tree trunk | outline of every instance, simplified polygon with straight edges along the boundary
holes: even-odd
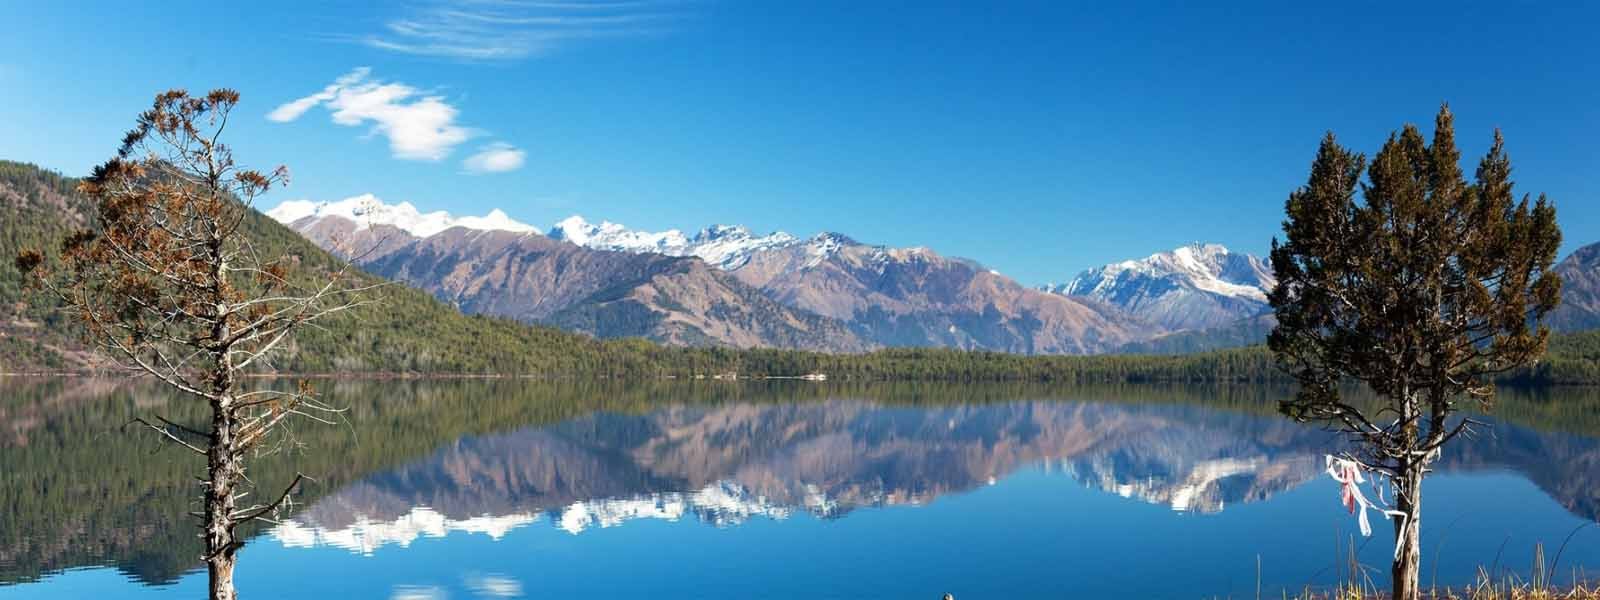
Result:
[[[234,486],[243,478],[244,467],[235,452],[236,421],[233,411],[234,370],[230,358],[231,344],[225,343],[230,337],[229,315],[231,311],[226,293],[229,269],[221,233],[213,233],[209,247],[210,256],[213,267],[211,291],[217,317],[212,327],[211,338],[219,344],[212,348],[214,362],[211,385],[216,396],[212,403],[213,420],[208,458],[209,485],[206,496],[205,531],[210,594],[210,600],[237,600],[233,574],[236,561],[235,554],[240,545],[234,538],[235,516]],[[216,189],[216,183],[213,179],[211,188]]]
[[[230,415],[231,403],[225,395],[224,400],[213,402],[213,420],[211,441],[208,450],[208,486],[205,494],[204,531],[209,580],[209,599],[214,600],[237,600],[233,575],[238,545],[234,537],[233,514],[235,510],[234,488],[242,472],[238,459],[233,452],[233,423]]]
[[[230,551],[227,556],[219,556],[208,562],[209,584],[209,599],[214,600],[236,600],[237,596],[234,585],[233,574],[235,563],[235,558]]]
[[[1420,499],[1424,467],[1418,462],[1402,468],[1403,477],[1395,480],[1396,509],[1407,516],[1394,519],[1397,550],[1392,567],[1392,587],[1394,600],[1418,600],[1420,596],[1419,574],[1420,570]]]

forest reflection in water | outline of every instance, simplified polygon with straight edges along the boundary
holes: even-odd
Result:
[[[1151,386],[1054,388],[1019,385],[822,385],[804,382],[599,384],[517,380],[323,381],[328,396],[350,407],[344,427],[298,427],[305,451],[259,464],[253,477],[267,490],[301,472],[316,477],[290,521],[255,531],[250,545],[289,549],[330,548],[365,556],[456,533],[497,541],[529,526],[574,534],[648,520],[730,526],[750,521],[843,520],[865,508],[938,503],[1028,473],[1051,474],[1120,501],[1159,505],[1172,512],[1211,514],[1281,496],[1320,476],[1320,457],[1339,445],[1337,436],[1278,417],[1274,403],[1290,390],[1269,387]],[[175,420],[197,420],[196,407],[150,386],[95,379],[0,380],[0,504],[0,581],[44,594],[53,580],[28,584],[65,568],[111,566],[148,585],[175,583],[194,568],[198,551],[186,516],[196,464],[152,439],[119,429],[130,417],[155,411]],[[1504,392],[1488,429],[1445,454],[1437,470],[1447,474],[1514,473],[1564,509],[1563,518],[1593,521],[1600,512],[1600,394],[1586,388]],[[1510,524],[1529,501],[1512,497],[1503,518]],[[1454,491],[1443,490],[1429,502],[1443,514]],[[1157,540],[1184,532],[1132,526]],[[1317,497],[1320,517],[1333,512],[1331,492]]]

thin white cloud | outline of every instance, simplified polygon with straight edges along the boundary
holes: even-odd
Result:
[[[333,123],[346,126],[371,125],[373,133],[387,138],[391,152],[396,159],[438,161],[448,156],[456,147],[478,133],[456,122],[459,111],[441,96],[427,94],[404,83],[389,83],[369,78],[371,70],[363,66],[343,76],[317,93],[282,104],[268,114],[266,118],[278,122],[288,122],[298,119],[313,107],[321,105],[330,110]]]
[[[303,115],[306,111],[320,103],[334,100],[342,89],[358,84],[370,75],[370,67],[360,67],[347,74],[338,78],[322,91],[281,105],[268,114],[268,119],[278,122],[288,122],[296,119]]]
[[[482,148],[463,162],[464,168],[470,173],[476,174],[497,173],[515,170],[523,166],[525,155],[523,151],[503,142],[495,142]]]
[[[411,12],[403,17],[387,21],[379,32],[352,38],[356,41],[373,48],[408,54],[478,61],[517,60],[546,54],[566,44],[586,40],[650,35],[666,31],[678,15],[662,8],[662,3],[650,1],[601,2],[563,1],[465,0],[452,2],[437,2]]]

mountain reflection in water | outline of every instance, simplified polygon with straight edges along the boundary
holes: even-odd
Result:
[[[1256,560],[1266,556],[1265,589],[1294,588],[1339,578],[1328,535],[1349,537],[1354,523],[1337,505],[1334,485],[1321,479],[1321,455],[1338,449],[1339,436],[1279,417],[1274,402],[1290,391],[1263,387],[1122,386],[1109,388],[676,382],[612,384],[493,380],[328,382],[324,393],[349,407],[347,425],[297,429],[306,450],[263,459],[251,468],[262,489],[275,489],[301,472],[314,477],[283,522],[249,530],[240,573],[252,597],[395,597],[429,589],[456,599],[504,589],[545,597],[915,597],[947,589],[985,597],[1095,597],[1113,593],[1156,598],[1253,593]],[[118,381],[0,379],[0,575],[0,597],[189,597],[203,582],[190,511],[198,462],[150,438],[121,431],[130,418],[157,413],[181,422],[200,422],[204,408],[153,387]],[[1504,565],[1528,564],[1536,541],[1553,547],[1600,508],[1600,390],[1562,389],[1531,393],[1507,389],[1487,428],[1448,449],[1428,487],[1432,518],[1423,539],[1442,581],[1463,582],[1504,549]],[[1600,536],[1579,534],[1563,555],[1562,569],[1600,566]],[[652,575],[618,579],[603,569],[615,556]],[[1382,562],[1385,550],[1378,541],[1362,557]],[[1450,551],[1433,555],[1447,533]]]
[[[454,531],[486,534],[496,540],[512,529],[541,522],[573,534],[639,519],[694,519],[715,526],[736,526],[755,516],[782,520],[799,511],[830,520],[864,507],[921,504],[988,484],[1030,464],[1059,472],[1091,488],[1181,511],[1216,513],[1231,504],[1263,500],[1321,475],[1321,457],[1337,443],[1329,433],[1269,415],[1251,415],[1191,406],[1051,401],[1010,402],[971,406],[904,408],[856,399],[805,404],[674,407],[637,415],[598,413],[549,426],[458,440],[423,460],[364,479],[322,498],[270,535],[287,546],[329,545],[366,553],[388,544],[408,545],[421,536],[439,537]],[[1593,490],[1570,482],[1595,480],[1595,440],[1560,434],[1540,434],[1508,424],[1491,424],[1476,446],[1463,445],[1442,459],[1439,470],[1506,469],[1522,472],[1583,518],[1595,518]],[[1591,458],[1587,461],[1548,456],[1551,447]],[[1570,468],[1549,473],[1554,464]]]

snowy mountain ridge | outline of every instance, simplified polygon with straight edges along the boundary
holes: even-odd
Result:
[[[1267,292],[1277,284],[1267,262],[1252,255],[1234,252],[1222,245],[1197,242],[1141,259],[1124,261],[1086,270],[1065,284],[1040,286],[1042,290],[1063,295],[1087,297],[1122,308],[1130,313],[1172,330],[1214,327],[1258,315],[1266,310]]]
[[[550,237],[594,249],[640,253],[654,253],[672,256],[695,256],[720,269],[731,270],[744,265],[752,254],[767,249],[786,247],[798,243],[800,238],[780,231],[764,235],[756,235],[743,226],[714,225],[689,236],[677,229],[655,232],[633,230],[608,220],[594,225],[579,215],[574,215],[559,222],[548,232]]]
[[[719,301],[651,305],[652,315],[673,315],[632,334],[685,344],[702,334],[736,347],[776,346],[845,351],[891,345],[927,345],[1033,353],[1093,353],[1180,328],[1146,315],[1125,313],[1082,298],[1025,287],[973,260],[943,256],[925,246],[897,247],[864,243],[829,231],[804,238],[780,231],[759,235],[742,226],[715,225],[689,235],[680,230],[635,230],[611,221],[591,222],[577,215],[559,221],[544,235],[496,210],[481,218],[455,218],[442,211],[422,213],[409,204],[388,205],[369,195],[331,203],[289,202],[270,211],[271,216],[344,256],[360,255],[381,275],[395,277],[461,304],[464,310],[530,320],[557,319],[553,324],[592,333],[617,324],[639,325],[616,314],[619,305],[580,305],[603,279],[621,273],[638,279],[636,286],[657,286],[630,301],[650,304],[663,297],[661,285],[686,299],[720,297]],[[1167,266],[1204,274],[1214,254],[1203,247],[1175,253]],[[674,271],[681,279],[658,279],[665,256],[701,258],[701,271]],[[1215,277],[1187,287],[1207,298],[1225,298],[1206,289],[1234,293],[1233,279]],[[1214,322],[1229,322],[1239,306],[1205,307]],[[390,224],[413,234],[405,240],[380,229],[360,230]],[[726,306],[739,306],[748,313],[733,327]],[[462,227],[518,232],[513,236],[461,231]],[[708,296],[698,291],[703,285],[717,292]],[[1224,263],[1219,272],[1236,270]]]
[[[547,232],[515,220],[498,208],[481,217],[455,217],[445,211],[422,213],[407,201],[389,205],[371,193],[336,201],[290,200],[266,211],[267,216],[287,225],[309,219],[336,217],[355,223],[357,231],[384,225],[395,227],[419,238],[428,238],[455,227],[484,231],[505,231],[519,233],[542,233],[550,238],[597,250],[658,254],[679,257],[697,257],[726,272],[746,266],[752,256],[764,251],[804,246],[810,257],[809,266],[814,266],[837,253],[841,247],[859,245],[842,234],[824,232],[804,239],[780,230],[760,236],[741,225],[712,225],[689,236],[677,229],[654,231],[637,230],[609,221],[591,222],[578,214],[558,221]],[[877,247],[885,258],[903,259],[930,252],[926,247],[904,248]]]
[[[455,217],[444,211],[422,213],[407,201],[392,205],[384,202],[375,195],[368,193],[331,202],[325,201],[294,200],[286,201],[266,212],[267,216],[287,225],[308,218],[340,217],[355,223],[358,231],[382,225],[392,226],[418,237],[430,237],[454,227],[485,231],[506,231],[520,233],[533,233],[538,230],[532,226],[512,219],[500,209],[491,210],[486,216]]]
[[[1051,291],[1068,295],[1103,295],[1113,292],[1119,283],[1130,275],[1158,277],[1182,277],[1199,289],[1222,295],[1266,302],[1266,292],[1276,281],[1266,263],[1257,257],[1232,252],[1221,244],[1196,242],[1170,251],[1157,253],[1140,260],[1127,260],[1084,271],[1067,283],[1053,287]]]

